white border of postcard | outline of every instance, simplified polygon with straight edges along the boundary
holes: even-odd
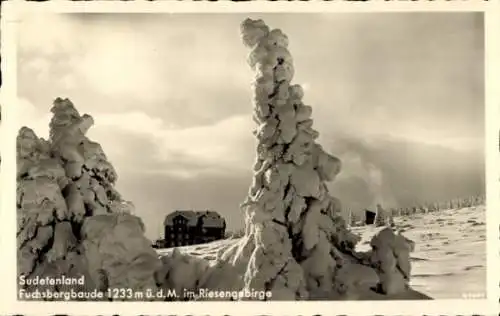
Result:
[[[500,112],[500,1],[472,0],[430,0],[410,1],[397,0],[347,1],[326,1],[296,2],[281,1],[273,2],[263,1],[239,2],[220,1],[216,2],[168,1],[142,2],[100,1],[81,2],[63,1],[33,2],[11,1],[2,4],[1,44],[3,83],[0,94],[1,98],[3,122],[0,128],[2,135],[1,149],[2,159],[0,179],[1,210],[0,215],[1,230],[0,239],[1,258],[0,263],[0,279],[2,283],[0,301],[0,314],[59,314],[86,315],[101,314],[138,315],[142,314],[197,315],[315,315],[412,315],[433,314],[448,315],[469,314],[498,315],[500,293],[499,288],[499,218],[500,202],[498,136]],[[25,10],[62,13],[77,12],[141,12],[145,13],[230,12],[370,12],[397,11],[481,11],[485,13],[486,32],[485,37],[486,128],[487,264],[487,298],[475,300],[458,299],[448,300],[414,301],[358,301],[250,302],[40,302],[17,302],[16,290],[16,233],[15,138],[17,134],[13,120],[16,116],[16,13]]]

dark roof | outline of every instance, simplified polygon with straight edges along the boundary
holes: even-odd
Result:
[[[225,225],[225,220],[218,212],[208,210],[204,211],[184,210],[177,210],[173,212],[166,215],[164,222],[164,226],[169,226],[173,225],[173,219],[178,216],[181,216],[187,219],[188,223],[188,226],[196,226],[201,217],[203,221],[203,226],[208,227],[221,227]]]

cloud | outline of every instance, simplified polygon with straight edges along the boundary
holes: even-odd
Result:
[[[405,139],[379,138],[369,140],[353,139],[347,140],[337,139],[331,146],[332,152],[337,153],[343,163],[343,169],[335,181],[328,184],[332,194],[340,199],[345,208],[357,213],[367,208],[372,208],[376,202],[381,202],[384,207],[408,206],[427,201],[441,201],[457,197],[484,193],[484,165],[482,153],[463,153],[449,148],[409,142]],[[242,217],[238,206],[243,200],[251,183],[251,173],[249,168],[236,169],[231,172],[197,172],[195,176],[185,177],[175,173],[162,172],[150,173],[141,168],[134,172],[122,172],[123,176],[118,183],[119,190],[128,198],[134,201],[140,215],[147,225],[151,239],[162,235],[157,219],[174,210],[186,208],[201,209],[211,208],[220,212],[228,221],[230,229],[235,229],[243,225]],[[190,166],[185,169],[193,172],[203,169],[199,166]],[[180,160],[170,166],[176,165],[178,171],[180,164]],[[241,156],[254,157],[248,153]],[[145,150],[144,155],[148,156],[149,152]]]
[[[89,136],[98,140],[109,150],[116,155],[115,160],[129,170],[136,168],[142,172],[147,171],[161,173],[173,173],[184,176],[193,176],[202,172],[230,172],[249,169],[253,160],[253,138],[251,133],[253,122],[249,116],[234,116],[211,125],[182,129],[170,128],[159,118],[153,118],[142,112],[137,111],[121,113],[94,113],[96,125],[89,132]],[[139,157],[142,162],[140,166],[130,164],[137,161],[124,156],[140,153]]]
[[[74,60],[72,64],[74,71],[80,74],[85,81],[91,84],[93,88],[105,94],[137,97],[141,96],[142,102],[153,102],[164,98],[164,95],[173,94],[173,89],[162,82],[161,76],[156,69],[161,56],[152,44],[135,35],[117,30],[104,36],[92,36],[93,32],[84,33],[87,48],[84,55],[79,59]]]
[[[375,205],[377,198],[387,207],[404,206],[410,206],[415,203],[443,201],[453,198],[485,193],[485,175],[484,152],[472,150],[468,151],[462,151],[449,147],[417,142],[406,139],[388,136],[384,138],[378,137],[360,139],[351,137],[332,140],[328,148],[343,161],[343,168],[348,174],[340,178],[331,185],[334,192],[338,191],[345,195],[340,197],[344,204],[357,210]],[[349,189],[356,187],[355,196],[348,193]],[[360,185],[360,181],[366,184]]]
[[[162,135],[164,147],[183,152],[202,161],[208,161],[221,166],[239,168],[251,166],[252,162],[252,158],[248,159],[247,157],[252,155],[251,146],[253,143],[253,136],[251,133],[253,126],[253,122],[248,114],[243,116],[235,116],[221,121],[213,125],[170,131],[165,131]]]
[[[72,22],[71,15],[63,14],[43,14],[29,13],[23,12],[20,16],[18,27],[18,44],[20,49],[27,50],[37,51],[37,55],[46,57],[56,55],[62,52],[76,53],[77,50],[81,49],[81,45],[80,38],[74,34],[78,30],[77,26]]]
[[[56,57],[63,57],[67,73],[72,73],[81,80],[92,86],[96,90],[102,93],[112,95],[120,94],[124,96],[141,96],[146,101],[152,101],[164,97],[156,92],[163,91],[168,92],[168,86],[162,85],[161,77],[155,69],[157,68],[158,52],[153,45],[131,29],[127,29],[126,26],[115,27],[112,32],[102,32],[102,25],[83,24],[72,14],[41,14],[23,17],[20,24],[20,39],[19,47],[22,54],[35,54],[36,58],[25,67],[30,69],[34,66],[45,65],[42,74],[50,70],[46,65],[50,62],[52,67],[56,67]],[[41,28],[45,32],[39,32]]]
[[[26,126],[34,130],[38,137],[42,137],[48,140],[49,130],[49,123],[52,116],[50,112],[46,112],[44,113],[37,107],[28,100],[24,98],[18,98],[15,112],[16,114],[15,126],[16,130],[24,126]]]
[[[238,32],[206,28],[207,36],[200,33],[197,25],[184,25],[181,29],[184,33],[172,32],[169,24],[178,24],[183,18],[166,16],[160,20],[152,19],[147,23],[131,24],[130,16],[119,17],[105,14],[83,17],[77,14],[47,14],[23,19],[19,48],[20,62],[19,67],[20,92],[28,99],[47,102],[62,94],[70,96],[88,111],[97,111],[104,103],[107,111],[118,112],[136,110],[138,106],[148,115],[161,116],[163,120],[181,127],[211,124],[232,115],[239,115],[249,112],[249,107],[234,105],[247,105],[250,99],[249,81],[251,74],[244,61],[245,51],[240,45],[226,45],[230,42],[239,43]],[[43,35],[41,39],[34,36],[42,23],[56,34]],[[83,91],[92,91],[91,96]]]
[[[318,126],[347,124],[370,130],[393,130],[397,133],[448,130],[447,134],[465,137],[482,129],[483,114],[469,105],[480,101],[483,74],[481,33],[474,14],[389,14],[365,15],[356,14],[297,15],[292,18],[281,14],[259,15],[274,26],[281,27],[290,34],[292,51],[296,64],[297,82],[305,82],[306,98],[314,107]],[[89,101],[98,107],[104,104],[109,111],[133,110],[139,106],[150,115],[157,115],[180,127],[214,123],[230,115],[241,115],[249,110],[251,72],[244,61],[247,52],[240,43],[238,28],[241,15],[211,15],[179,14],[158,16],[98,14],[49,15],[23,23],[21,55],[49,62],[51,66],[45,72],[51,77],[20,85],[44,86],[45,90],[67,90],[77,86],[81,91],[91,90],[93,96],[81,96],[82,101],[94,98],[101,102]],[[56,34],[34,38],[43,22]],[[22,78],[33,81],[37,78],[31,70]],[[305,31],[297,27],[298,20],[310,26]],[[72,90],[71,95],[79,96],[81,92]],[[328,28],[338,32],[320,32]],[[438,126],[446,118],[446,126]],[[310,37],[315,31],[319,37]],[[374,29],[380,32],[365,32]]]
[[[235,14],[63,14],[35,16],[21,22],[19,53],[19,94],[22,98],[18,111],[20,123],[34,127],[39,134],[47,135],[52,100],[59,96],[71,98],[80,112],[93,115],[97,124],[89,131],[89,137],[100,143],[119,173],[118,187],[125,197],[134,201],[149,230],[156,234],[158,218],[176,208],[212,208],[227,216],[231,225],[242,225],[238,205],[243,200],[251,181],[250,169],[255,157],[255,145],[252,133],[250,81],[253,75],[245,61],[248,51],[240,42],[238,24],[247,15]],[[314,126],[320,133],[319,143],[343,160],[343,169],[337,180],[329,186],[346,206],[362,210],[381,195],[385,204],[405,204],[424,199],[443,199],[484,190],[484,145],[483,44],[480,15],[448,13],[362,14],[257,14],[252,18],[263,18],[272,26],[282,28],[289,37],[296,70],[295,83],[303,83],[306,93],[304,101],[313,107]],[[375,191],[373,183],[379,183],[381,187]]]

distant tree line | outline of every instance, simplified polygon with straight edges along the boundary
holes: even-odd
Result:
[[[407,216],[418,214],[423,214],[441,211],[441,210],[458,209],[473,207],[485,204],[485,196],[481,195],[477,196],[472,196],[464,198],[457,198],[441,202],[428,202],[406,207],[391,208],[386,210],[379,205],[376,210],[372,211],[377,213],[377,218],[376,223],[380,224],[381,222],[388,223],[392,222],[394,217]],[[360,213],[356,213],[351,210],[347,210],[348,218],[347,222],[352,226],[361,226],[365,224],[364,212]]]
[[[377,210],[373,210],[377,215],[374,224],[377,226],[394,225],[394,217],[409,216],[417,214],[423,214],[441,211],[451,209],[459,209],[478,206],[485,204],[485,197],[481,195],[482,196],[472,196],[464,198],[457,198],[441,202],[430,202],[418,204],[413,206],[385,209],[380,205],[377,206]],[[351,208],[347,210],[348,217],[346,221],[352,227],[365,225],[365,212],[352,212]],[[242,238],[245,234],[245,229],[243,228],[233,231],[227,231],[225,235],[225,239],[234,238]]]

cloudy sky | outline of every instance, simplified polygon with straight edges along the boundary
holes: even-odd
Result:
[[[163,216],[176,209],[215,209],[225,216],[231,229],[242,227],[242,217],[238,206],[243,200],[250,184],[255,142],[252,133],[250,81],[252,74],[246,62],[247,50],[240,40],[239,23],[249,15],[228,14],[73,14],[63,15],[25,16],[19,26],[20,36],[18,55],[19,124],[30,126],[41,136],[48,136],[49,108],[56,97],[69,97],[82,114],[89,112],[97,122],[87,135],[100,143],[119,173],[118,190],[134,203],[147,228],[148,238],[159,238]],[[302,84],[306,91],[305,102],[313,106],[313,117],[323,146],[343,160],[343,170],[336,182],[331,184],[332,193],[355,210],[371,206],[377,198],[388,206],[443,199],[484,192],[484,168],[483,22],[481,14],[456,13],[339,13],[335,14],[254,14],[251,18],[262,18],[273,27],[280,28],[289,36],[296,69],[295,83]]]

